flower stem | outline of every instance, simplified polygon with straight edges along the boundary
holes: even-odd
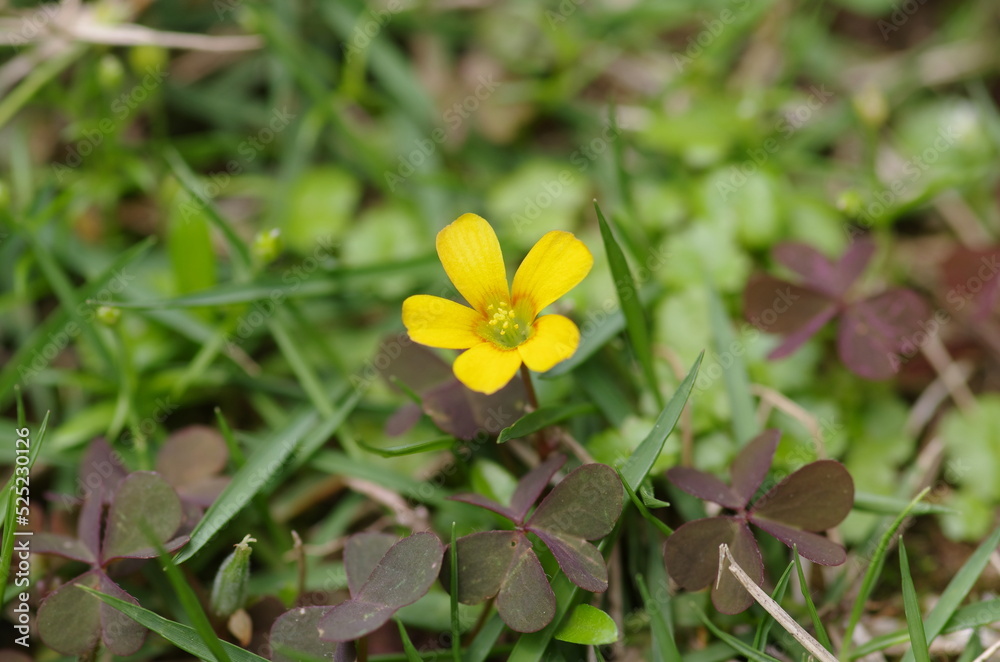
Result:
[[[521,375],[525,388],[526,393],[531,410],[535,411],[539,409],[539,404],[530,373],[530,371],[526,365],[522,363],[521,368]],[[552,449],[546,437],[544,428],[533,434],[536,450],[541,460],[545,460],[551,452]]]
[[[521,371],[521,375],[525,388],[529,403],[533,410],[537,410],[539,406],[536,393],[534,389],[530,371],[526,365],[522,364],[520,369]]]

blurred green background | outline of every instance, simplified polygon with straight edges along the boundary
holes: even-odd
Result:
[[[168,432],[193,422],[213,424],[216,406],[236,429],[278,428],[294,405],[330,414],[356,374],[364,374],[382,336],[401,330],[400,303],[407,294],[451,292],[433,250],[435,233],[463,212],[477,212],[494,224],[512,266],[549,229],[575,231],[597,257],[593,273],[560,304],[586,330],[616,296],[592,207],[594,199],[616,223],[645,293],[663,391],[668,395],[712,336],[706,282],[722,294],[766,415],[776,391],[799,407],[776,409],[766,421],[785,430],[777,465],[786,472],[818,456],[813,431],[821,430],[822,452],[847,464],[861,492],[903,497],[925,482],[955,513],[924,524],[929,555],[936,540],[977,542],[994,526],[1000,496],[1000,410],[994,394],[998,377],[995,321],[967,322],[944,298],[939,266],[956,246],[993,246],[998,232],[1000,6],[988,0],[902,0],[645,2],[640,0],[303,2],[106,0],[4,6],[0,98],[0,398],[4,430],[13,428],[15,384],[24,392],[33,422],[53,411],[40,482],[55,492],[72,490],[74,465],[91,438],[127,439],[132,468],[151,467],[153,451]],[[741,322],[741,294],[751,272],[774,269],[769,250],[781,240],[802,240],[831,256],[842,254],[856,227],[873,233],[880,250],[859,291],[907,284],[953,317],[939,332],[969,397],[954,407],[931,365],[917,355],[889,382],[865,382],[838,364],[830,327],[784,361],[765,359],[779,341]],[[552,401],[609,384],[602,406],[613,425],[582,424],[580,439],[597,460],[614,463],[641,441],[657,415],[656,399],[641,389],[622,338],[611,338],[588,368],[540,383],[542,399]],[[693,464],[721,473],[735,454],[722,358],[710,352],[692,399]],[[385,446],[384,420],[406,398],[374,381],[339,440],[352,453],[357,439]],[[866,540],[878,518],[854,512],[842,529],[848,543]],[[672,466],[683,451],[675,434],[657,467]],[[388,462],[410,473],[430,462],[419,456]],[[434,430],[425,420],[403,440],[427,439]]]

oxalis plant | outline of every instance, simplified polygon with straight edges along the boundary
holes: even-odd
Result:
[[[616,472],[606,465],[592,463],[578,467],[557,484],[529,515],[530,510],[567,459],[555,454],[525,475],[519,482],[508,507],[477,494],[455,495],[454,500],[486,508],[510,520],[516,529],[479,532],[458,538],[456,545],[458,586],[450,584],[451,569],[445,548],[433,533],[421,532],[400,540],[390,534],[373,532],[354,535],[346,543],[343,560],[351,598],[335,606],[302,607],[288,611],[273,626],[270,639],[278,660],[294,659],[294,654],[334,655],[335,659],[351,659],[350,642],[362,639],[384,625],[400,609],[424,596],[438,576],[461,603],[475,604],[494,599],[501,618],[515,632],[534,632],[550,624],[556,612],[556,597],[528,536],[533,533],[546,545],[569,580],[584,590],[603,593],[608,587],[607,569],[600,551],[588,541],[606,537],[620,516],[623,504],[623,490]]]
[[[751,525],[798,549],[801,556],[822,565],[841,565],[847,557],[844,548],[818,533],[837,526],[852,509],[854,497],[853,480],[844,466],[834,460],[819,460],[804,466],[752,501],[767,476],[781,433],[772,428],[755,437],[741,451],[730,466],[731,486],[712,475],[692,468],[676,467],[667,470],[667,478],[680,489],[692,495],[723,507],[730,512],[685,523],[668,538],[663,548],[667,572],[685,589],[695,591],[711,585],[712,602],[721,613],[734,614],[744,611],[753,603],[753,598],[730,573],[719,573],[719,546],[726,544],[737,563],[759,586],[763,583],[765,567]]]
[[[68,655],[86,655],[92,653],[101,641],[115,655],[130,655],[139,650],[145,638],[146,628],[78,587],[87,587],[138,605],[137,600],[119,586],[112,576],[122,561],[154,558],[159,553],[150,543],[150,535],[168,550],[177,550],[189,539],[186,535],[174,537],[183,519],[182,502],[168,482],[154,472],[134,472],[123,477],[112,486],[103,482],[96,483],[84,500],[78,519],[76,538],[54,533],[40,533],[34,536],[33,551],[58,556],[86,564],[90,568],[46,596],[38,611],[38,631],[43,640],[55,650]]]

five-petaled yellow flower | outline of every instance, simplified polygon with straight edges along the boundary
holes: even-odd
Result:
[[[579,343],[579,329],[569,318],[554,314],[537,317],[542,310],[576,286],[591,269],[593,258],[587,247],[570,232],[552,231],[543,236],[527,254],[509,287],[499,240],[489,223],[478,215],[466,213],[440,231],[436,241],[438,255],[449,278],[471,307],[428,294],[411,296],[404,301],[402,311],[403,320],[412,341],[433,347],[466,350],[454,362],[455,376],[470,389],[488,394],[498,391],[514,377],[523,362],[531,371],[544,372],[573,355]]]

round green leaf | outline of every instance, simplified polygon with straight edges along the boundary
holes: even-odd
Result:
[[[554,635],[555,639],[565,642],[586,645],[606,645],[616,642],[619,636],[618,629],[613,619],[606,612],[586,604],[581,604],[576,606],[566,621]]]

